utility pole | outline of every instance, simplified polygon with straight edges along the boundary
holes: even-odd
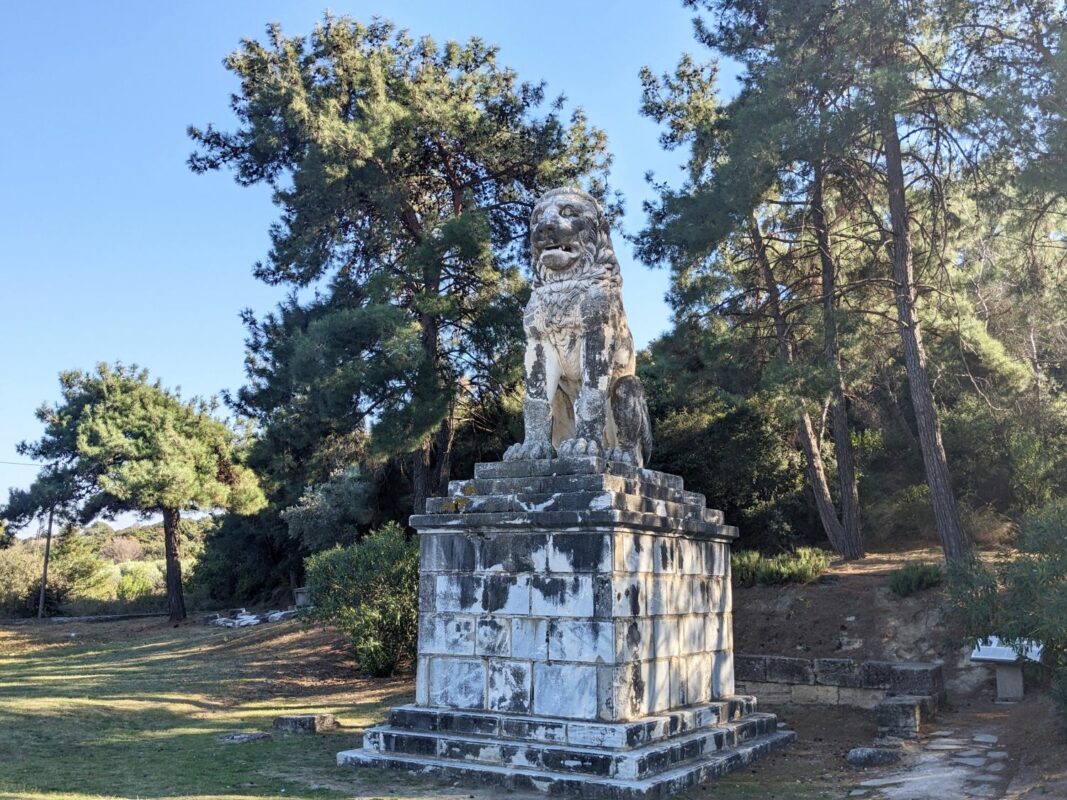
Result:
[[[48,522],[42,575],[38,609],[38,620],[44,617],[46,591],[50,552],[55,505],[53,504],[49,510]]]

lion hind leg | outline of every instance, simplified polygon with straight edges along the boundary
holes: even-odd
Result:
[[[612,395],[611,404],[613,420],[615,424],[616,444],[609,455],[609,459],[642,466],[647,462],[651,454],[651,428],[647,405],[641,382],[634,374],[617,379]]]

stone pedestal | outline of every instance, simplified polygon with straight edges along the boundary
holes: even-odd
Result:
[[[392,709],[388,724],[366,731],[363,749],[338,754],[339,764],[378,765],[461,777],[497,785],[608,798],[665,797],[714,777],[794,738],[791,732],[777,731],[775,716],[755,712],[755,698],[734,696],[729,545],[738,533],[674,476],[588,458],[479,464],[473,480],[450,483],[450,497],[428,500],[426,514],[412,517],[421,545],[419,653],[415,705]]]

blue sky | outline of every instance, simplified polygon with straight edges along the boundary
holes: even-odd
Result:
[[[142,3],[93,1],[7,3],[0,14],[7,36],[0,52],[0,119],[0,323],[3,327],[0,391],[0,461],[27,461],[15,453],[16,442],[41,435],[34,408],[58,398],[58,372],[72,368],[91,369],[99,361],[137,363],[186,395],[209,396],[243,383],[244,331],[238,316],[240,309],[269,310],[285,292],[255,281],[250,267],[268,251],[268,226],[277,214],[264,187],[239,188],[228,173],[194,176],[184,164],[192,146],[185,132],[189,124],[233,127],[228,101],[237,84],[221,63],[242,38],[261,38],[267,22],[279,21],[287,35],[309,33],[325,8],[309,2],[218,2]],[[703,55],[692,37],[691,15],[678,0],[563,3],[378,1],[331,6],[332,12],[367,19],[376,15],[440,41],[478,36],[501,47],[500,59],[527,80],[546,79],[550,95],[562,93],[607,132],[615,158],[610,181],[626,196],[626,230],[639,229],[648,169],[677,184],[682,153],[664,153],[657,144],[658,126],[639,115],[641,65],[666,72],[685,51]],[[628,314],[638,347],[669,327],[669,313],[663,301],[668,275],[636,264],[625,241],[618,240]],[[9,487],[27,487],[37,472],[31,467],[0,463],[0,503]]]

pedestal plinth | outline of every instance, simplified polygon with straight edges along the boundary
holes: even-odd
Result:
[[[777,731],[774,715],[757,713],[755,698],[734,695],[729,554],[737,530],[724,524],[721,512],[706,509],[703,496],[685,490],[679,477],[592,458],[478,464],[473,480],[451,482],[449,497],[428,500],[426,514],[411,517],[420,537],[420,626],[415,705],[392,709],[389,724],[366,731],[363,749],[338,754],[339,764],[376,765],[457,776],[498,785],[608,798],[665,797],[722,773],[795,738],[791,732]]]

